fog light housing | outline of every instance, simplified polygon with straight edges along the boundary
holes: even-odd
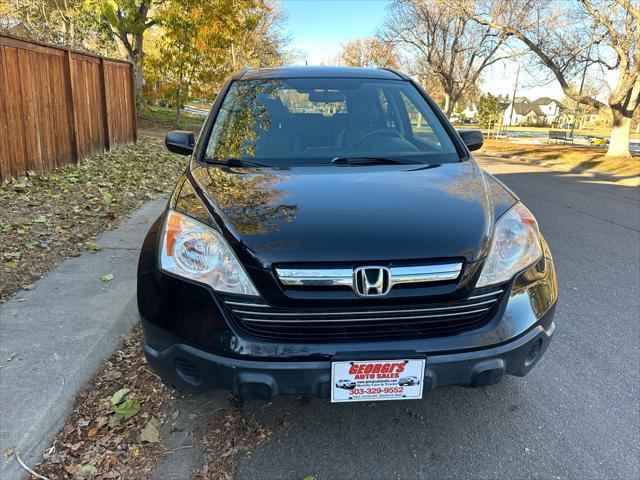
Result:
[[[531,366],[537,359],[541,351],[542,347],[542,339],[538,339],[531,348],[525,359],[525,367]]]

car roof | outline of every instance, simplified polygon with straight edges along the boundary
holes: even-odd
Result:
[[[236,75],[234,79],[250,80],[263,79],[296,78],[361,78],[391,80],[408,80],[407,76],[390,69],[376,68],[350,67],[320,66],[292,66],[288,67],[283,66],[279,67],[252,69],[247,68]]]

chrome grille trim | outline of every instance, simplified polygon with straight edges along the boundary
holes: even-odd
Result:
[[[276,268],[276,273],[282,285],[297,286],[346,286],[351,287],[353,283],[353,269],[342,268],[322,269]],[[390,277],[391,286],[401,284],[453,280],[457,279],[462,269],[462,261],[446,264],[414,266],[404,266],[390,267]]]
[[[468,297],[468,300],[473,300],[501,294],[504,290],[505,289],[500,289],[488,293],[476,295]]]
[[[240,302],[225,300],[226,305],[245,306],[251,307],[266,308],[270,308],[270,306],[265,304],[252,303]]]
[[[440,301],[427,298],[413,300],[423,303],[391,305],[383,303],[372,305],[350,302],[343,306],[333,305],[329,302],[314,302],[315,306],[298,307],[269,305],[265,299],[252,300],[233,295],[221,295],[229,314],[234,318],[236,325],[246,333],[259,338],[300,342],[316,342],[320,341],[337,342],[382,338],[428,338],[456,334],[481,327],[489,322],[507,290],[506,284],[476,289],[468,298]]]
[[[345,323],[371,321],[380,321],[391,320],[395,321],[400,320],[417,320],[465,315],[470,315],[487,311],[490,309],[488,308],[484,308],[475,310],[442,314],[415,316],[387,317],[381,317],[375,318],[369,317],[365,318],[331,319],[306,319],[302,320],[262,319],[243,317],[244,322],[277,324],[278,323],[295,323],[302,326],[308,323],[325,323],[340,322]]]
[[[404,310],[384,310],[362,311],[357,311],[358,316],[359,315],[401,314],[408,313],[420,313],[432,311],[437,311],[461,309],[489,304],[496,302],[498,299],[493,299],[477,303],[444,307],[425,308]],[[354,315],[354,312],[316,312],[302,313],[299,311],[294,313],[284,312],[259,312],[243,310],[237,310],[232,308],[233,312],[237,314],[249,314],[267,316],[296,316],[300,317],[313,316],[327,316],[350,315]]]

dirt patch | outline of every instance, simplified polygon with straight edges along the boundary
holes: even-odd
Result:
[[[78,394],[72,414],[67,417],[63,428],[56,437],[51,448],[44,453],[44,460],[33,469],[38,473],[52,480],[63,479],[85,480],[128,479],[134,480],[148,478],[154,469],[157,458],[165,449],[159,435],[159,427],[164,422],[172,400],[170,390],[165,387],[157,376],[149,370],[140,345],[140,329],[136,328],[132,333],[124,337],[122,345],[102,366],[91,381],[88,387]]]
[[[84,161],[78,166],[64,167],[51,172],[20,177],[0,186],[0,303],[22,288],[34,289],[33,283],[54,266],[69,257],[77,255],[83,250],[94,252],[101,248],[91,238],[118,225],[124,217],[144,203],[170,191],[186,165],[185,157],[169,153],[159,139],[143,135],[137,144],[125,146]]]
[[[193,480],[230,480],[234,478],[238,455],[249,452],[250,447],[261,445],[271,437],[272,430],[251,419],[246,419],[242,416],[237,401],[234,401],[223,416],[214,416],[210,421],[208,430],[202,439],[201,444],[205,452],[204,465],[193,473]]]

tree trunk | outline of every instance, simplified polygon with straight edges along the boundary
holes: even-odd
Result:
[[[142,92],[143,86],[143,72],[142,68],[141,61],[132,60],[133,62],[134,86],[134,91],[136,99],[139,99]]]
[[[443,109],[448,118],[450,117],[452,109],[453,109],[453,105],[451,101],[451,95],[449,92],[445,92],[444,97],[444,107]]]
[[[176,113],[175,122],[177,127],[180,128],[181,116],[181,97],[180,86],[176,91]]]
[[[629,147],[630,131],[632,119],[632,114],[622,109],[612,107],[613,122],[612,127],[610,144],[606,156],[609,157],[622,157],[629,158],[631,157]]]
[[[132,50],[129,54],[129,60],[133,63],[134,83],[134,90],[136,101],[139,105],[141,103],[143,87],[144,86],[142,63],[144,58],[143,43],[143,34],[142,33],[134,35],[133,40]]]

